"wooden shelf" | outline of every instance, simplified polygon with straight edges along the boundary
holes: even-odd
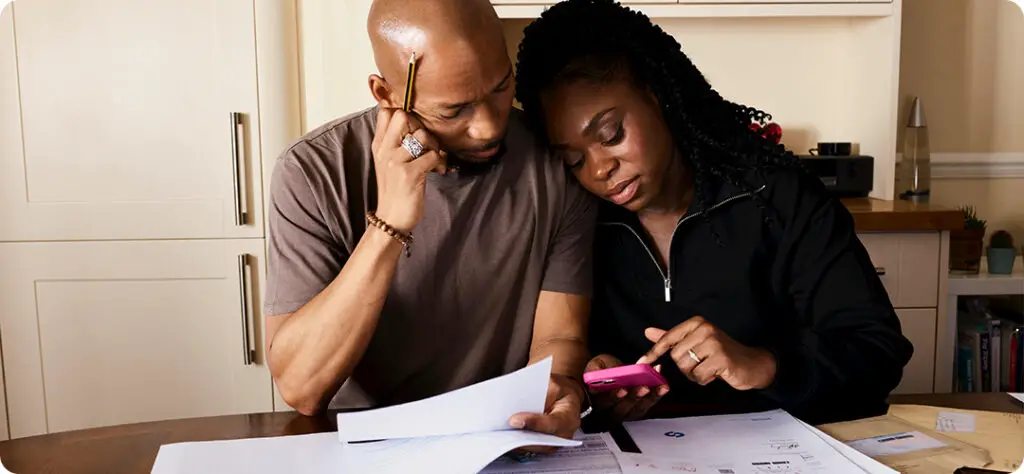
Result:
[[[769,3],[759,1],[733,2],[726,0],[720,0],[716,3],[702,2],[677,3],[670,2],[624,3],[629,7],[639,11],[652,18],[660,19],[677,18],[736,18],[833,17],[849,17],[874,18],[891,16],[894,12],[894,5],[890,2],[836,2],[832,3],[814,2]],[[492,2],[500,18],[507,19],[524,19],[535,18],[554,3],[537,1],[529,3],[521,1],[503,0]]]

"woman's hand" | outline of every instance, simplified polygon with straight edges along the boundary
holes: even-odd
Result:
[[[668,352],[683,374],[696,383],[704,386],[717,378],[721,379],[737,390],[763,389],[771,385],[775,378],[777,363],[773,354],[765,349],[747,347],[737,342],[721,330],[700,316],[696,316],[667,331],[656,328],[648,328],[644,335],[655,344],[637,363],[651,363]]]
[[[636,387],[629,390],[620,388],[612,391],[595,392],[591,391],[592,408],[608,421],[613,424],[641,419],[669,390],[667,384],[655,387]],[[616,367],[624,365],[621,361],[611,355],[603,354],[597,356],[590,360],[585,369],[586,372]],[[660,371],[661,367],[655,367]]]

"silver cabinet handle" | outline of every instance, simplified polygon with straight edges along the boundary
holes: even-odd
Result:
[[[252,346],[249,328],[250,318],[250,301],[248,287],[248,271],[249,263],[248,254],[238,254],[239,289],[240,291],[242,330],[243,340],[243,359],[244,365],[253,365],[256,357],[255,350]]]
[[[246,177],[242,169],[242,165],[244,160],[241,147],[240,137],[244,137],[244,131],[240,134],[239,129],[244,127],[243,114],[235,112],[230,113],[231,129],[231,147],[233,170],[233,183],[235,214],[235,226],[241,226],[246,225],[248,221],[247,210],[245,209],[243,184]]]
[[[886,271],[884,267],[880,267],[876,266],[875,269],[877,275],[880,276],[884,276],[886,273]]]

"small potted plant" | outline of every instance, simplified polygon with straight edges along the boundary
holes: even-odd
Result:
[[[979,273],[986,229],[986,221],[978,217],[974,206],[966,205],[959,208],[964,216],[964,228],[951,231],[950,254],[950,269],[961,273],[974,274]]]
[[[1012,273],[1016,255],[1016,250],[1012,235],[1003,230],[999,230],[990,236],[990,244],[986,250],[986,254],[988,266],[988,273],[996,275],[1008,275]]]

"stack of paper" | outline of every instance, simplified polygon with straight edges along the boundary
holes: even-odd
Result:
[[[750,474],[773,473],[887,474],[896,472],[780,410],[749,414],[648,420],[624,424],[641,453],[622,452],[608,433],[589,435],[578,433],[573,440],[508,428],[508,418],[517,413],[543,413],[552,362],[550,358],[510,374],[425,400],[363,412],[338,414],[338,432],[309,435],[164,445],[160,450],[151,474],[308,474],[332,472],[380,474],[418,472],[509,474],[619,474],[682,472],[714,474]],[[539,456],[526,464],[500,456],[525,445],[562,447],[556,454]]]
[[[428,399],[381,409],[338,415],[339,432],[309,435],[163,445],[158,455],[151,474],[278,474],[285,471],[294,474],[334,472],[379,473],[431,472],[442,467],[445,473],[476,473],[506,452],[528,446],[576,447],[583,443],[579,440],[570,440],[548,435],[510,428],[507,421],[516,413],[543,413],[552,363],[551,357],[513,373]]]

